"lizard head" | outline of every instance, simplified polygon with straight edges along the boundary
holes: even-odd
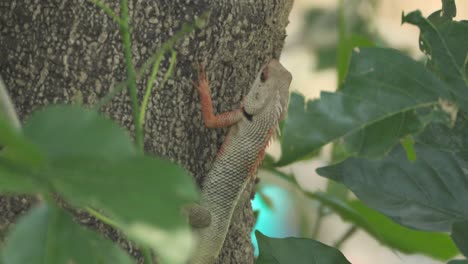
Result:
[[[271,109],[275,109],[278,114],[279,119],[287,106],[289,98],[289,88],[292,78],[292,74],[282,66],[278,60],[273,59],[262,67],[253,84],[251,89],[244,99],[243,104],[243,111],[246,116],[252,118],[266,111],[271,111]]]

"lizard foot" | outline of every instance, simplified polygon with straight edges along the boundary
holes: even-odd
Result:
[[[190,204],[183,209],[184,213],[187,215],[188,221],[191,226],[195,228],[201,228],[209,226],[211,222],[211,213],[205,208],[197,204]]]
[[[210,90],[208,78],[206,74],[205,66],[202,64],[198,64],[197,69],[198,69],[197,74],[197,81],[193,81],[193,84],[197,89],[200,94],[206,95],[210,95]]]

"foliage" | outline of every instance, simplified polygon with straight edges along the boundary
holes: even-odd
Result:
[[[257,240],[259,244],[260,254],[256,262],[258,264],[271,264],[290,263],[292,258],[296,264],[316,263],[345,264],[350,264],[350,262],[346,259],[342,253],[335,249],[317,241],[300,238],[284,238],[280,239],[276,238],[271,238],[264,236],[261,232],[256,231]]]
[[[171,51],[171,65],[165,75],[163,83],[170,77],[176,56],[171,46],[196,27],[202,27],[204,18],[200,18],[195,25],[183,25],[181,30],[165,43],[161,49],[151,56],[141,69],[135,70],[131,58],[131,45],[127,1],[122,0],[120,17],[100,1],[93,1],[99,6],[120,26],[127,65],[128,80],[119,85],[92,110],[70,105],[55,105],[46,107],[32,114],[20,131],[14,127],[15,113],[0,118],[0,191],[4,194],[38,194],[44,201],[19,220],[18,224],[10,231],[0,255],[1,263],[135,263],[132,259],[116,245],[94,233],[77,225],[67,211],[55,205],[55,194],[75,207],[86,211],[105,223],[119,230],[139,245],[145,255],[145,263],[153,263],[150,248],[158,252],[158,259],[166,263],[185,263],[193,246],[192,233],[180,212],[183,205],[198,201],[198,191],[190,175],[178,165],[163,159],[143,154],[142,140],[143,136],[142,128],[148,99],[144,99],[140,105],[136,96],[136,80],[153,64],[153,68],[146,93],[152,89],[162,58],[167,51]],[[127,132],[96,111],[124,87],[129,89],[135,125],[135,144]],[[9,101],[2,85],[1,102]],[[174,250],[173,245],[177,245],[178,250]]]
[[[336,245],[349,238],[357,228],[364,230],[385,245],[406,253],[422,253],[441,260],[448,260],[457,254],[457,248],[466,255],[468,239],[467,229],[468,211],[468,113],[467,109],[468,89],[468,21],[454,21],[456,11],[455,0],[442,0],[442,9],[424,18],[418,10],[402,16],[403,23],[413,24],[420,29],[420,49],[426,55],[425,64],[414,60],[398,50],[375,46],[368,38],[353,42],[353,30],[346,26],[345,5],[341,0],[336,19],[338,45],[329,47],[335,50],[339,89],[335,93],[322,92],[320,99],[307,101],[298,93],[292,93],[287,119],[282,126],[281,148],[282,154],[279,160],[265,163],[264,168],[290,183],[305,196],[319,202],[317,227],[324,215],[323,207],[337,214],[352,225]],[[319,174],[347,186],[360,200],[350,200],[341,185],[329,184],[329,193],[304,191],[292,175],[281,172],[279,167],[309,158],[323,146],[333,142],[336,150],[335,163],[317,170]],[[278,245],[275,251],[287,251],[287,245]],[[297,253],[291,250],[288,256],[291,260]],[[449,263],[466,263],[463,259]],[[358,31],[365,32],[367,27],[361,27]],[[452,239],[443,232],[450,232]],[[310,239],[303,239],[304,243],[309,243]],[[319,13],[314,13],[315,18],[320,17]]]
[[[333,55],[338,74],[339,91],[332,93],[322,93],[320,99],[308,101],[300,94],[292,93],[288,119],[281,125],[282,135],[281,140],[282,156],[278,161],[267,160],[263,168],[285,180],[310,199],[320,203],[320,217],[325,216],[324,208],[339,215],[353,225],[337,244],[337,248],[358,229],[362,229],[387,246],[406,253],[421,253],[446,261],[457,254],[457,249],[466,256],[468,252],[468,75],[468,21],[455,21],[456,6],[454,0],[442,0],[442,8],[425,19],[418,10],[403,16],[402,21],[420,28],[420,49],[427,56],[425,65],[408,57],[398,50],[376,47],[366,21],[358,21],[355,27],[347,28],[344,0],[336,13],[337,41],[328,53]],[[143,125],[148,99],[164,55],[171,51],[171,66],[164,76],[163,83],[170,77],[176,57],[172,45],[196,27],[203,27],[203,19],[196,21],[195,25],[186,25],[149,58],[142,68],[135,70],[132,60],[127,1],[122,0],[120,17],[100,1],[91,1],[103,9],[120,27],[127,69],[127,81],[120,84],[91,111],[75,106],[50,106],[34,113],[19,132],[9,118],[0,117],[0,192],[10,194],[38,194],[43,202],[22,218],[10,233],[0,255],[0,263],[135,263],[120,248],[89,230],[85,230],[74,222],[68,212],[55,205],[54,194],[119,230],[137,243],[144,253],[146,263],[152,263],[150,250],[156,250],[162,263],[185,263],[193,243],[191,232],[179,212],[182,205],[197,201],[198,194],[190,176],[178,165],[143,153]],[[289,263],[292,258],[298,263],[349,263],[340,251],[310,238],[268,238],[257,231],[260,253],[257,263]],[[335,143],[335,163],[319,169],[317,173],[348,186],[360,200],[351,200],[342,184],[330,184],[327,193],[304,191],[292,175],[281,172],[279,167],[310,158],[328,143]],[[126,131],[96,112],[126,86],[129,90],[135,126],[135,144]],[[142,103],[136,96],[136,82],[152,65],[152,70]],[[466,260],[452,260],[448,263],[467,263]],[[451,232],[451,236],[433,231]]]
[[[8,243],[5,245],[3,259],[5,263],[14,264],[19,264],[28,263],[35,264],[58,263],[88,263],[92,264],[105,263],[128,264],[132,263],[131,258],[110,241],[103,239],[93,232],[87,230],[72,221],[70,216],[62,210],[44,204],[30,211],[28,215],[21,219],[9,237]],[[18,250],[20,246],[23,250]]]

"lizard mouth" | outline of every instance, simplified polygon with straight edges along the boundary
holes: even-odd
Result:
[[[242,107],[242,111],[244,116],[245,116],[247,120],[252,121],[253,117],[253,115],[248,113],[245,109],[246,108]]]

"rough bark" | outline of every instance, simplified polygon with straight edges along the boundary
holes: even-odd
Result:
[[[163,90],[154,89],[147,114],[145,129],[145,152],[165,157],[180,163],[200,182],[209,170],[226,133],[224,129],[214,130],[205,128],[202,122],[197,94],[191,83],[195,73],[194,66],[198,62],[206,62],[212,89],[212,94],[215,111],[222,112],[238,107],[261,65],[273,57],[278,58],[283,45],[288,16],[293,0],[231,0],[227,1],[191,0],[134,0],[129,3],[132,32],[134,63],[139,66],[185,23],[190,22],[207,11],[212,11],[207,27],[189,34],[174,47],[178,54],[174,74]],[[20,116],[24,120],[33,111],[44,105],[55,103],[81,102],[86,105],[93,105],[113,87],[126,78],[122,45],[117,25],[101,10],[85,0],[9,0],[0,2],[0,74],[9,90]],[[236,215],[230,228],[219,263],[253,263],[253,256],[250,235],[254,222],[251,206],[247,202],[241,214]],[[132,132],[131,110],[128,97],[124,91],[102,110]],[[2,197],[0,201],[0,228],[13,220],[29,203],[21,199]],[[105,1],[118,13],[120,1]],[[146,76],[139,81],[140,95],[146,84]],[[167,58],[161,68],[162,74],[166,71],[168,64]]]

